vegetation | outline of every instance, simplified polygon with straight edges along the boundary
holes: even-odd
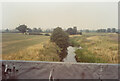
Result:
[[[61,53],[59,53],[59,57],[61,58],[60,61],[62,61],[65,56],[66,58],[67,52],[67,48],[69,45],[69,38],[68,34],[64,31],[63,32],[62,28],[58,27],[54,29],[50,39],[52,41],[50,42],[55,42],[57,46],[61,49]]]
[[[10,33],[4,33],[2,37],[2,59],[5,60],[30,60],[45,61],[60,61],[59,55],[57,54],[61,51],[59,51],[59,47],[56,44],[49,42],[49,38],[51,37],[47,36],[43,36],[33,35],[35,36],[31,35],[16,34],[12,33],[14,34]]]
[[[80,45],[80,43],[76,41],[81,40],[77,38],[79,37],[75,36],[73,36],[71,37],[70,38],[69,42],[70,46],[77,47],[81,46]]]
[[[25,25],[21,25],[16,28],[16,29],[20,31],[22,33],[26,33],[27,29],[27,26]]]
[[[90,33],[89,32],[97,32],[97,33],[120,33],[120,29],[116,29],[117,28],[97,29],[97,30],[89,30],[89,29],[77,30],[77,27],[69,28],[66,31],[69,35],[82,35],[82,32]],[[21,32],[21,29],[25,29],[26,32],[31,33],[31,32],[35,32],[35,33],[52,33],[53,29],[47,29],[43,31],[41,28],[33,28],[32,30],[31,28],[27,28],[28,29],[24,28],[25,25],[27,27],[26,25],[23,24],[23,25],[21,25],[16,28],[20,27],[20,29],[19,32]],[[2,30],[3,33],[18,33],[18,31],[16,31],[16,29],[10,30],[8,28],[6,30]],[[17,30],[18,30],[18,29]]]
[[[78,32],[77,27],[69,28],[65,31],[61,29],[63,28],[58,27],[53,30],[51,29],[47,29],[44,31],[40,28],[32,28],[34,29],[29,28],[28,29],[26,25],[21,25],[16,28],[19,32],[14,31],[14,32],[8,29],[5,30],[5,32],[10,32],[8,33],[4,33],[2,36],[2,43],[1,41],[2,47],[3,60],[30,60],[49,61],[62,61],[63,58],[66,57],[67,53],[67,47],[70,45],[76,47],[82,47],[82,49],[78,49],[75,51],[76,55],[76,60],[79,62],[99,63],[117,63],[118,61],[118,34],[120,30],[118,30],[114,28],[101,29],[95,30],[90,30],[88,29],[79,31]],[[22,33],[26,33],[26,35],[20,34]],[[52,35],[51,33],[52,31]]]
[[[45,33],[45,36],[51,36],[47,33]]]
[[[118,36],[117,34],[99,33],[84,33],[84,35],[80,36],[74,36],[69,39],[71,39],[71,43],[76,46],[80,46],[84,49],[79,49],[75,51],[76,54],[76,58],[78,62],[83,62],[98,63],[117,63],[118,61]]]
[[[34,32],[30,32],[27,34],[32,35],[44,35],[42,33]]]
[[[105,29],[98,29],[97,32],[106,33],[116,33],[117,31],[117,29],[115,28],[109,28]]]
[[[77,27],[72,27],[74,28],[69,28],[65,31],[70,35],[76,35],[77,34],[82,35],[82,32],[78,32]]]
[[[63,50],[67,48],[69,44],[69,37],[67,33],[62,30],[62,28],[58,27],[56,28],[55,28],[52,34],[50,39],[51,41],[56,43],[56,45],[58,45],[62,50],[63,48]]]
[[[33,31],[31,28],[32,31],[30,32],[42,32],[42,29],[40,28],[36,29],[38,28],[33,28]]]
[[[106,63],[105,59],[99,58],[101,57],[95,57],[97,56],[90,51],[84,48],[82,49],[78,49],[75,51],[76,55],[76,58],[77,62],[81,62],[92,63]]]

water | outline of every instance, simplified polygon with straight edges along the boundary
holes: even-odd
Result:
[[[76,47],[69,46],[67,49],[68,53],[67,56],[62,60],[65,62],[77,62],[75,58],[75,55],[77,54],[74,53],[76,49]]]

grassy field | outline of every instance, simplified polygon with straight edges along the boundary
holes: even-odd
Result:
[[[18,34],[12,33],[4,33],[2,36],[2,59],[5,60],[26,60],[43,61],[60,61],[60,58],[58,54],[60,53],[60,51],[59,47],[55,44],[51,42],[50,43],[50,38],[49,36],[39,35],[25,35],[17,33]],[[82,48],[83,49],[78,49],[75,51],[76,55],[76,58],[78,62],[96,63],[117,63],[118,61],[118,36],[117,34],[109,33],[83,33],[83,35],[70,35],[70,44],[73,46],[77,47],[81,46]]]
[[[54,43],[49,42],[49,38],[50,38],[49,36],[35,35],[27,35],[11,33],[4,33],[2,36],[2,59],[5,60],[32,60],[47,61],[59,61],[60,59],[57,53],[59,49]]]
[[[79,49],[75,51],[76,55],[76,58],[78,62],[83,62],[98,63],[117,63],[118,61],[118,34],[102,33],[83,33],[83,35],[81,36],[71,36],[70,41],[70,43],[74,46],[80,46],[84,49]]]

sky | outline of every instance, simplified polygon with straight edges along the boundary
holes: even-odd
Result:
[[[20,25],[21,24],[25,24],[30,28],[39,28],[46,29],[50,28],[61,27],[64,29],[75,26],[80,30],[83,29],[91,29],[108,28],[118,28],[118,3],[116,2],[5,2],[3,3],[2,4],[2,29],[7,29],[5,28],[13,29]]]

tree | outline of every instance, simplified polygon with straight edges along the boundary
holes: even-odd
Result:
[[[73,29],[72,28],[68,28],[66,31],[68,34],[73,35]]]
[[[98,29],[97,32],[105,33],[106,31],[106,29]]]
[[[100,30],[104,33],[106,32],[106,29],[104,29]]]
[[[74,28],[69,28],[65,31],[69,34],[72,35],[76,35],[77,33],[77,27],[72,27]]]
[[[40,28],[38,28],[38,32],[42,32],[42,29]]]
[[[73,27],[73,33],[74,35],[77,34],[77,27]]]
[[[107,32],[110,33],[111,32],[111,28],[107,28]]]
[[[33,28],[33,32],[37,32],[37,28]]]
[[[116,28],[112,28],[111,32],[112,30],[112,33],[114,33],[116,32]]]
[[[5,32],[9,32],[9,29],[6,29]]]
[[[43,31],[46,33],[52,33],[53,29],[47,29]]]
[[[16,29],[23,33],[26,33],[27,29],[27,26],[25,25],[21,25],[17,27],[16,28]]]
[[[89,29],[86,29],[85,32],[89,33],[90,32]]]
[[[33,28],[33,32],[42,32],[42,29],[40,28]]]
[[[29,32],[32,32],[32,29],[31,28],[27,28],[28,33]]]
[[[52,34],[50,38],[51,41],[56,43],[56,45],[57,45],[61,48],[63,49],[61,50],[66,50],[67,46],[68,48],[69,42],[69,38],[68,34],[64,31],[63,32],[62,28],[58,27],[54,29]]]

